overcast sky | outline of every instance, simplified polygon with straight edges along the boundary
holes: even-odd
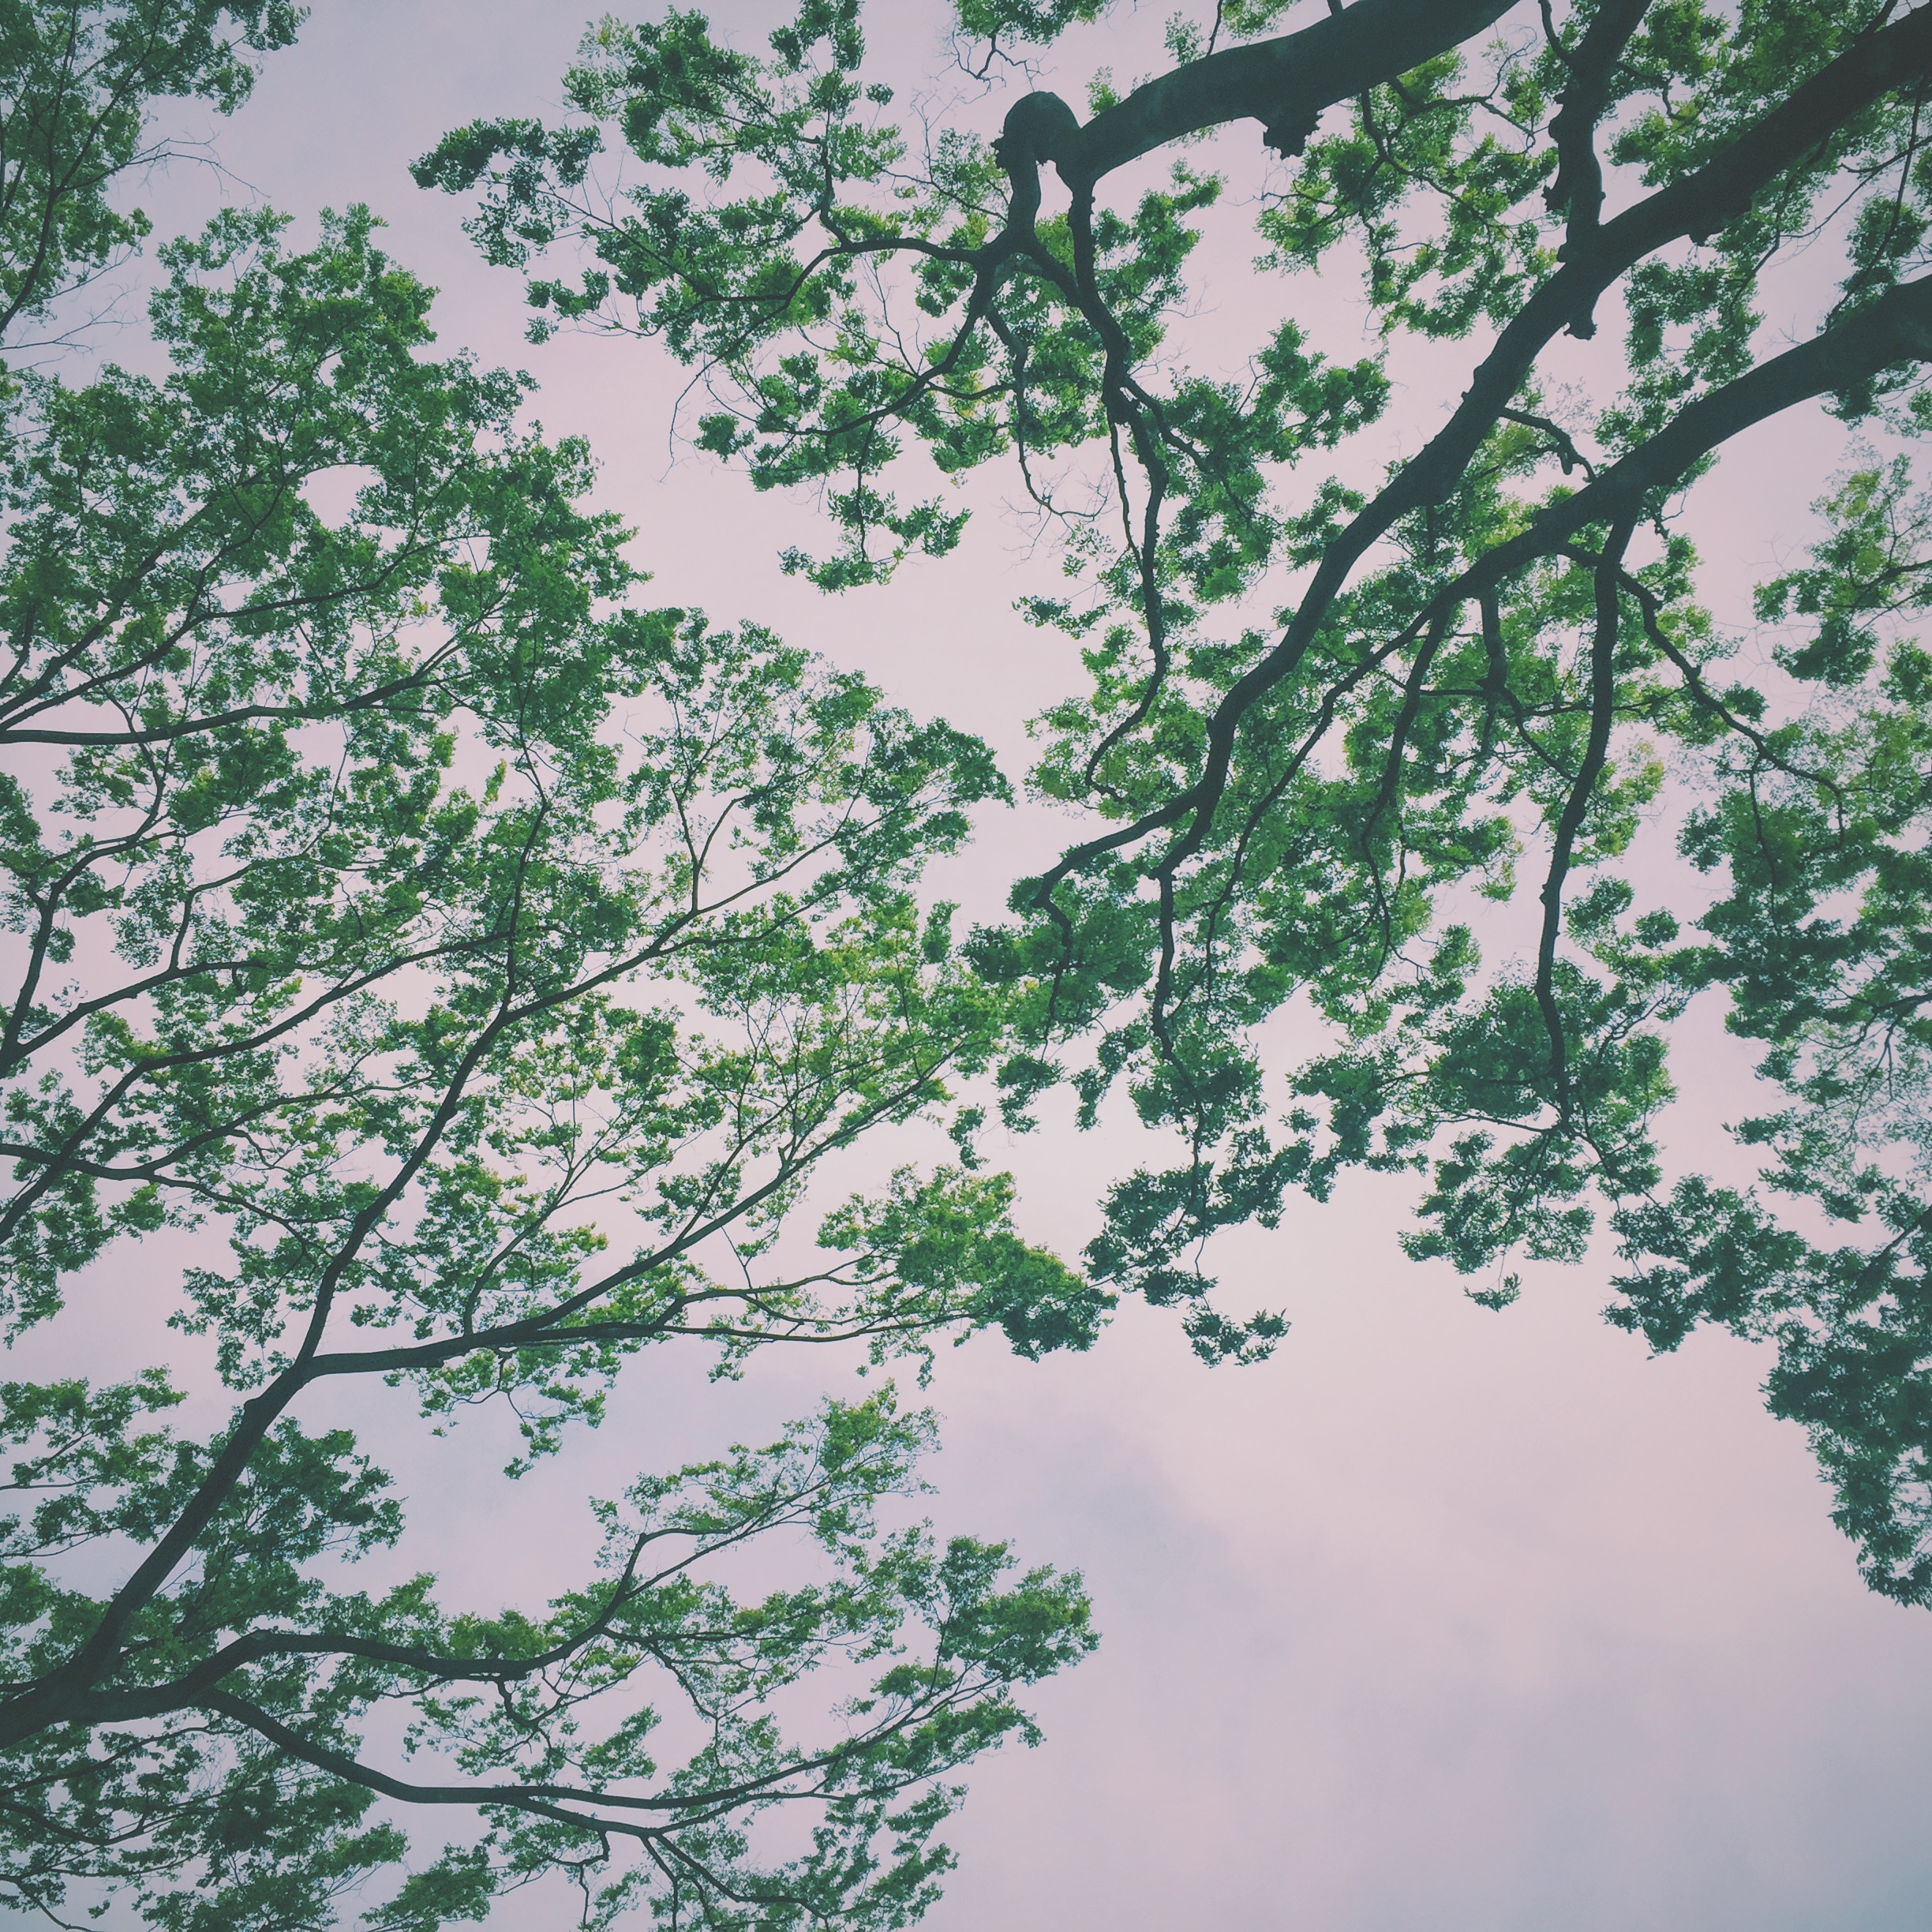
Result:
[[[1932,1620],[1866,1593],[1798,1432],[1764,1415],[1759,1354],[1710,1335],[1660,1361],[1600,1320],[1605,1265],[1529,1273],[1522,1301],[1501,1316],[1471,1305],[1450,1271],[1401,1258],[1402,1193],[1361,1179],[1229,1250],[1230,1299],[1284,1308],[1294,1326],[1275,1361],[1248,1370],[1202,1368],[1166,1317],[1129,1309],[1089,1357],[1028,1366],[982,1340],[942,1361],[932,1395],[947,1420],[933,1511],[941,1526],[1015,1537],[1023,1556],[1084,1569],[1105,1640],[1095,1658],[1038,1696],[1048,1742],[987,1763],[951,1838],[963,1855],[936,1932],[1888,1932],[1932,1927]],[[415,190],[405,166],[449,126],[477,115],[546,112],[582,21],[557,0],[317,0],[299,46],[270,62],[253,104],[212,131],[227,174],[180,167],[143,197],[165,230],[257,193],[298,216],[365,199],[391,220],[394,253],[440,286],[442,340],[531,368],[547,428],[590,434],[661,599],[763,621],[878,678],[906,702],[994,737],[1017,773],[1022,717],[1075,683],[1072,656],[1010,615],[1011,597],[1050,571],[989,492],[960,556],[907,571],[890,591],[828,602],[778,575],[776,552],[811,534],[809,507],[766,497],[666,444],[675,379],[646,345],[572,339],[524,347],[516,280],[474,260],[452,202]],[[723,1389],[667,1354],[629,1371],[612,1421],[504,1500],[485,1427],[392,1461],[457,1597],[546,1594],[545,1563],[589,1543],[578,1501],[644,1467],[710,1451],[803,1410],[826,1378],[823,1361],[769,1359]],[[1803,509],[1840,455],[1835,432],[1811,418],[1732,450],[1694,512],[1721,608],[1803,537]],[[1124,1129],[1078,1139],[1061,1117],[1010,1149],[1029,1234],[1076,1252],[1102,1185],[1135,1157]],[[987,904],[1060,828],[1026,814],[994,828],[947,893]],[[1680,1069],[1685,1134],[1732,1116],[1743,1058],[1707,1024]],[[1235,253],[1195,328],[1245,354],[1244,304],[1332,299],[1241,275]],[[1407,368],[1400,435],[1420,442],[1472,355],[1465,344]],[[912,71],[935,56],[942,11],[929,0],[889,0],[892,58]],[[386,1395],[357,1418],[382,1439],[406,1398]],[[715,0],[713,18],[754,31],[765,6]],[[1073,99],[1103,44],[1092,40],[1062,71]],[[532,1552],[527,1578],[504,1571],[514,1549]],[[507,1925],[564,1922],[522,1908]]]

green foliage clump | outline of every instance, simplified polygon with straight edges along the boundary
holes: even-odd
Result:
[[[1628,1265],[1615,1316],[1667,1347],[1705,1320],[1777,1342],[1769,1401],[1810,1428],[1877,1586],[1929,1602],[1925,1080],[1927,661],[1905,627],[1925,605],[1926,530],[1911,447],[1932,422],[1923,371],[1932,331],[1931,15],[1803,0],[1579,0],[1527,21],[1496,0],[1365,0],[1323,9],[1219,1],[1167,23],[1168,68],[1125,92],[1095,75],[1084,118],[1057,94],[1024,94],[985,143],[975,102],[912,133],[867,83],[857,10],[807,6],[767,58],[687,14],[676,28],[712,91],[679,92],[642,52],[653,29],[601,29],[569,83],[578,118],[556,132],[449,136],[418,178],[477,197],[477,232],[497,260],[528,262],[537,314],[653,337],[720,399],[697,440],[762,487],[818,489],[844,549],[813,571],[829,589],[872,580],[917,545],[880,478],[1002,465],[1065,545],[1069,590],[1020,611],[1076,648],[1086,683],[1039,718],[1036,791],[1087,818],[1073,844],[1013,889],[1010,923],[971,937],[966,954],[1020,1015],[996,1083],[1013,1125],[1063,1081],[1087,1125],[1114,1094],[1175,1140],[1174,1159],[1116,1184],[1088,1259],[1094,1282],[1179,1306],[1204,1355],[1264,1353],[1282,1324],[1216,1309],[1204,1249],[1220,1229],[1279,1219],[1293,1190],[1326,1200],[1352,1169],[1413,1175],[1420,1214],[1409,1252],[1448,1260],[1501,1307],[1529,1262],[1578,1260],[1608,1234]],[[1757,673],[1704,608],[1676,507],[1734,436],[1808,407],[1876,439],[1823,505],[1823,541],[1758,593],[1758,620],[1788,628]],[[1683,1172],[1660,1135],[1679,1023],[1698,1000],[1759,1046],[1772,1104],[1737,1130],[1755,1189]],[[1213,380],[1191,361],[1192,253],[1241,166],[1262,274],[1283,276],[1280,312],[1256,340],[1215,343]],[[1469,345],[1467,384],[1373,484],[1302,471],[1309,455],[1354,444],[1391,406],[1392,358],[1407,339]],[[959,1],[955,47],[989,81],[1104,9]],[[1356,275],[1376,354],[1338,364],[1310,341],[1294,278]],[[1822,300],[1807,340],[1768,338],[1765,283],[1799,249]],[[1114,171],[1218,132],[1217,172],[1177,155],[1166,187],[1109,197]],[[1559,382],[1560,342],[1616,328],[1608,378],[1588,395]],[[608,139],[635,164],[614,202],[588,192],[592,153]],[[590,263],[566,298],[541,253]]]
[[[549,1875],[577,1887],[586,1925],[646,1907],[677,1923],[903,1926],[936,1896],[964,1768],[1005,1739],[1037,1736],[1019,1694],[1093,1646],[1080,1579],[904,1520],[934,1425],[882,1389],[593,1507],[603,1552],[582,1579],[519,1608],[460,1610],[410,1563],[408,1501],[348,1431],[314,1414],[347,1377],[416,1410],[436,1435],[492,1402],[522,1432],[511,1477],[604,1417],[625,1363],[676,1338],[702,1339],[723,1373],[766,1345],[849,1342],[880,1364],[992,1327],[1026,1355],[1091,1342],[1108,1299],[1015,1231],[1008,1178],[943,1166],[826,1216],[815,1250],[787,1232],[818,1171],[867,1135],[932,1119],[976,1160],[957,1088],[997,1063],[1013,1020],[920,900],[921,873],[1007,790],[985,746],[758,628],[648,605],[622,523],[590,507],[590,452],[528,426],[528,380],[435,351],[429,289],[381,252],[374,217],[351,208],[299,249],[279,215],[236,211],[161,249],[149,319],[166,373],[17,371],[7,391],[0,580],[0,914],[13,940],[0,1039],[0,1317],[7,1331],[161,1317],[204,1350],[216,1386],[164,1373],[1,1384],[0,1898],[56,1919],[100,1904],[170,1932],[357,1923],[406,1932],[485,1917],[496,1896]],[[73,9],[90,69],[233,103],[247,79],[208,7]],[[84,170],[14,293],[21,316],[57,304],[124,242]],[[403,1819],[455,1806],[454,1840],[414,1856]],[[99,152],[122,171],[146,153],[141,99]],[[255,45],[287,38],[291,14],[234,9]],[[139,1243],[193,1233],[185,1265],[155,1267]],[[785,1582],[743,1588],[747,1549]],[[45,41],[66,9],[19,10]],[[112,66],[148,26],[147,66]]]

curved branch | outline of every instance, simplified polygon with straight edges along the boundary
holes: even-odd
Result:
[[[1637,261],[1676,239],[1706,236],[1747,208],[1756,193],[1851,114],[1932,69],[1932,7],[1900,21],[1836,58],[1707,163],[1603,226],[1544,284],[1503,330],[1447,424],[1327,549],[1312,582],[1279,643],[1229,690],[1208,721],[1207,757],[1196,783],[1130,823],[1068,850],[1036,884],[1036,901],[1044,908],[1055,884],[1150,833],[1189,822],[1160,862],[1162,871],[1180,865],[1201,848],[1226,784],[1240,722],[1256,702],[1296,670],[1357,561],[1405,513],[1445,498],[1551,339],[1589,314],[1598,296]],[[1664,429],[1571,502],[1603,492],[1616,501],[1641,473],[1640,489],[1669,481],[1709,447],[1762,416],[1932,350],[1917,295],[1896,304],[1918,283],[1894,290],[1858,316],[1688,407]],[[1733,398],[1750,384],[1750,404],[1731,428],[1717,429],[1695,449],[1717,397]],[[1794,358],[1834,361],[1837,372],[1810,379]],[[1780,384],[1790,391],[1782,402],[1770,399]],[[1603,514],[1568,522],[1563,534]]]
[[[1555,954],[1560,932],[1563,887],[1573,860],[1576,839],[1607,762],[1616,700],[1615,656],[1619,631],[1621,563],[1634,529],[1634,518],[1627,515],[1611,532],[1595,567],[1595,625],[1590,656],[1590,726],[1586,750],[1555,829],[1549,868],[1540,895],[1543,909],[1534,991],[1551,1042],[1550,1074],[1561,1121],[1567,1122],[1571,1113],[1566,1033],[1554,989]]]
[[[1400,74],[1482,32],[1507,13],[1513,0],[1357,0],[1357,3],[1297,33],[1209,54],[1145,84],[1084,126],[1015,125],[1022,108],[1037,122],[1044,111],[1028,102],[1053,101],[1072,117],[1054,95],[1027,96],[1007,118],[1009,131],[1026,133],[1036,159],[1052,161],[1069,186],[1084,185],[1171,141],[1234,120],[1261,120],[1267,143],[1284,154],[1298,154],[1326,108]]]
[[[1608,104],[1611,80],[1616,63],[1647,9],[1650,0],[1608,0],[1593,17],[1573,54],[1568,56],[1571,78],[1549,130],[1556,147],[1559,169],[1546,193],[1546,204],[1553,211],[1568,209],[1570,244],[1574,247],[1597,224],[1604,194],[1602,172],[1594,148],[1595,129]]]

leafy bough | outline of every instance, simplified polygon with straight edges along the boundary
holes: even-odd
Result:
[[[507,1403],[522,1432],[514,1474],[600,1418],[623,1363],[656,1343],[703,1339],[728,1369],[771,1343],[846,1344],[881,1362],[994,1326],[1027,1354],[1091,1341],[1109,1298],[1013,1230],[1009,1178],[947,1163],[823,1212],[818,1249],[787,1234],[820,1169],[879,1130],[947,1118],[1011,1032],[1008,1001],[965,967],[918,881],[1005,787],[984,747],[760,631],[643,605],[617,520],[585,509],[589,452],[522,426],[523,381],[427,354],[429,292],[379,251],[367,212],[350,210],[297,253],[274,215],[233,213],[167,250],[152,316],[170,373],[21,377],[13,395],[0,675],[0,858],[14,944],[3,1039],[0,1291],[9,1331],[137,1316],[199,1338],[233,1412],[188,1428],[178,1379],[7,1383],[4,1427],[22,1503],[0,1567],[0,1888],[39,1911],[118,1897],[164,1927],[320,1925],[367,1882],[371,1925],[422,1928],[481,1914],[500,1889],[561,1872],[597,1924],[649,1899],[675,1923],[903,1925],[934,1896],[962,1767],[1005,1736],[1034,1735],[1013,1694],[1091,1646],[1079,1578],[1013,1567],[1007,1548],[879,1522],[875,1505],[909,1492],[932,1425],[892,1400],[829,1405],[772,1445],[641,1482],[602,1512],[605,1571],[539,1611],[468,1616],[440,1608],[427,1575],[358,1590],[345,1565],[407,1544],[402,1503],[347,1430],[305,1427],[301,1411],[353,1380],[403,1387],[438,1429],[475,1403]],[[474,1829],[412,1872],[399,1814],[455,1805]],[[757,1542],[808,1580],[743,1601],[714,1573]],[[839,1687],[830,1726],[794,1741],[774,1710],[818,1673]],[[171,1302],[129,1257],[167,1230],[195,1237]],[[758,1829],[771,1810],[811,1814],[803,1852]]]
[[[695,440],[766,487],[817,488],[842,549],[793,565],[841,590],[957,545],[963,519],[936,497],[904,511],[884,485],[921,446],[945,476],[1007,461],[1039,516],[1065,530],[1070,591],[1020,608],[1078,642],[1091,687],[1047,711],[1035,788],[1092,817],[1074,844],[1013,891],[1014,924],[973,935],[968,955],[1026,1016],[998,1075],[1013,1123],[1063,1081],[1088,1121],[1114,1090],[1181,1142],[1178,1163],[1120,1181],[1087,1259],[1095,1281],[1180,1305],[1203,1354],[1264,1353],[1282,1324],[1217,1309],[1203,1251],[1219,1229],[1279,1219],[1291,1188],[1324,1200],[1351,1167],[1421,1177],[1413,1254],[1447,1257],[1496,1306],[1515,1294],[1520,1262],[1581,1259],[1602,1215],[1622,1256],[1614,1317],[1668,1347],[1705,1320],[1777,1343],[1770,1402],[1810,1431],[1875,1588],[1929,1601],[1925,1069],[1925,658],[1902,628],[1928,582],[1908,448],[1926,427],[1932,9],[1753,0],[1747,6],[1226,2],[1174,17],[1166,70],[1121,95],[1097,75],[1084,118],[1057,94],[1024,93],[984,141],[974,95],[915,130],[893,124],[890,90],[868,79],[858,0],[811,0],[754,56],[690,13],[595,29],[567,80],[570,124],[477,121],[417,164],[423,184],[480,197],[471,230],[489,259],[526,267],[537,335],[565,320],[652,336],[710,386]],[[1698,559],[1676,506],[1735,437],[1808,409],[1896,447],[1854,448],[1811,564],[1761,592],[1762,619],[1806,628],[1750,677],[1696,593]],[[1191,152],[1130,208],[1104,199],[1120,170],[1217,129],[1249,189],[1266,269],[1356,267],[1383,353],[1346,366],[1317,354],[1291,279],[1264,339],[1209,349],[1245,382],[1197,373],[1188,261],[1225,185]],[[1715,994],[1778,1099],[1738,1133],[1768,1162],[1756,1188],[1668,1172],[1668,1039],[1694,998]],[[1297,479],[1297,465],[1386,422],[1400,339],[1477,343],[1452,402],[1371,485]],[[954,43],[973,76],[1019,73],[1106,0],[959,0]],[[1804,249],[1802,339],[1763,346],[1765,288]],[[1325,1036],[1290,1068],[1264,1067],[1263,1028],[1295,1010]],[[1641,861],[1646,826],[1668,819],[1705,886]],[[597,155],[621,144],[630,179],[600,190]]]

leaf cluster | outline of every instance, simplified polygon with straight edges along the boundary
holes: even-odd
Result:
[[[1447,1258],[1501,1306],[1529,1262],[1582,1258],[1601,1229],[1627,1251],[1625,1318],[1665,1346],[1703,1319],[1779,1339],[1770,1400],[1811,1428],[1875,1581],[1924,1595],[1923,1297],[1924,667],[1905,627],[1925,605],[1925,519],[1910,449],[1927,425],[1930,15],[1895,3],[1582,0],[1519,20],[1502,6],[1361,0],[1346,7],[1200,6],[1170,23],[1167,69],[1123,94],[1098,76],[1085,120],[1056,94],[1024,94],[983,145],[968,112],[895,131],[865,80],[857,14],[807,8],[769,58],[680,15],[691,69],[728,75],[698,103],[653,66],[588,50],[571,125],[522,148],[454,134],[418,169],[425,182],[481,196],[481,232],[521,235],[541,315],[563,314],[538,252],[595,262],[570,298],[572,320],[655,336],[721,399],[696,440],[760,486],[818,489],[844,549],[814,571],[829,589],[870,582],[916,545],[879,477],[923,445],[942,475],[998,461],[1065,537],[1066,595],[1027,600],[1022,615],[1076,642],[1086,683],[1039,720],[1038,792],[1088,818],[1073,844],[1013,889],[1010,923],[973,935],[968,955],[1021,1017],[996,1081],[1010,1124],[1062,1082],[1088,1125],[1114,1093],[1175,1140],[1173,1162],[1122,1179],[1087,1260],[1096,1282],[1177,1305],[1208,1357],[1264,1353],[1282,1324],[1216,1309],[1204,1251],[1217,1230],[1332,1194],[1355,1168],[1415,1177],[1414,1255]],[[1809,408],[1879,438],[1833,492],[1810,558],[1759,590],[1758,620],[1786,628],[1757,671],[1704,608],[1677,507],[1733,436]],[[1255,122],[1280,166],[1247,179],[1262,273],[1282,275],[1280,313],[1257,341],[1217,350],[1246,380],[1205,379],[1174,346],[1196,240],[1234,199],[1192,158],[1139,200],[1108,193],[1115,170],[1219,131],[1223,159],[1252,148]],[[1768,1163],[1755,1192],[1670,1170],[1671,1039],[1697,999],[1762,1047],[1769,1106],[1738,1133]],[[1410,339],[1470,345],[1467,387],[1375,483],[1304,474],[1302,458],[1357,440],[1389,406],[1391,361]],[[954,10],[961,57],[986,77],[1105,9],[976,2]],[[1297,305],[1297,277],[1354,273],[1380,354],[1345,366],[1324,359]],[[1767,340],[1765,286],[1802,253],[1818,308],[1806,339]],[[1560,342],[1605,334],[1601,382],[1566,392],[1550,370]],[[575,143],[627,145],[631,184],[601,200]],[[1819,1217],[1845,1223],[1852,1246],[1816,1246]]]
[[[959,1087],[997,1063],[1013,1017],[920,900],[922,871],[1008,790],[985,746],[759,629],[650,605],[622,523],[590,506],[591,453],[529,424],[529,380],[436,350],[427,287],[384,254],[373,215],[353,208],[298,249],[282,216],[237,210],[163,249],[148,318],[163,373],[17,371],[9,391],[0,569],[0,909],[9,939],[0,1037],[0,1302],[9,1332],[135,1319],[191,1337],[214,1374],[6,1383],[0,1411],[17,1506],[0,1530],[0,1896],[54,1918],[104,1901],[170,1931],[343,1923],[428,1932],[548,1875],[577,1886],[586,1924],[646,1905],[678,1923],[902,1926],[925,1909],[952,1858],[937,1837],[978,1754],[1034,1731],[1017,1693],[1092,1647],[1080,1579],[878,1515],[913,1490],[931,1418],[833,1402],[773,1444],[647,1480],[601,1512],[605,1567],[541,1608],[465,1612],[409,1567],[406,1503],[348,1432],[300,1413],[343,1377],[392,1387],[440,1434],[480,1403],[507,1407],[521,1434],[511,1477],[602,1417],[627,1361],[675,1338],[702,1339],[727,1374],[765,1345],[852,1343],[878,1363],[995,1326],[1024,1354],[1091,1342],[1110,1300],[1015,1230],[1009,1178],[979,1172]],[[815,1246],[789,1231],[819,1172],[870,1133],[951,1119],[963,1158],[823,1214]],[[400,1818],[436,1806],[460,1810],[469,1833],[420,1859]],[[204,49],[193,73],[232,104],[247,71]],[[215,10],[149,9],[192,52]],[[142,1267],[163,1233],[193,1236],[185,1264]],[[804,1578],[745,1595],[752,1557]],[[69,286],[95,260],[79,228],[62,245]],[[272,9],[245,18],[264,47],[293,26]]]

